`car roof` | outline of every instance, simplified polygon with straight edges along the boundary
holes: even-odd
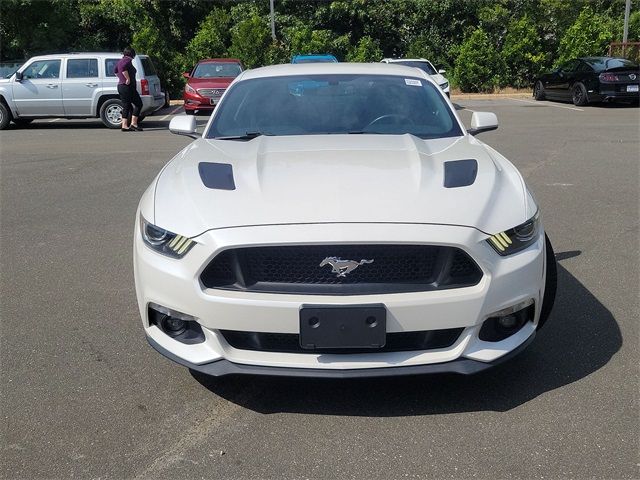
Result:
[[[387,62],[394,63],[404,61],[408,61],[419,62],[419,61],[431,63],[430,61],[424,58],[386,58],[382,60]]]
[[[421,70],[414,67],[399,65],[392,65],[380,63],[304,63],[300,64],[284,64],[268,66],[245,71],[238,80],[283,76],[325,74],[359,74],[382,75],[393,75],[411,77],[419,77],[432,81],[428,75]]]
[[[71,58],[81,56],[99,56],[118,57],[122,57],[122,52],[73,52],[69,53],[49,54],[43,55],[39,55],[33,56],[26,60],[35,59],[60,58]],[[137,54],[136,57],[148,57],[148,55],[144,54]]]

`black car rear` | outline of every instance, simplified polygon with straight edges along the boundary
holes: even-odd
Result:
[[[576,105],[584,105],[595,102],[618,100],[636,102],[640,101],[640,66],[635,62],[621,58],[607,57],[585,57],[568,61],[555,70],[541,75],[534,84],[534,97],[538,100],[546,99],[572,101]]]

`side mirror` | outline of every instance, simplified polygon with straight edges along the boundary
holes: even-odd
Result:
[[[494,113],[490,112],[473,112],[471,120],[471,127],[467,132],[472,135],[476,135],[479,133],[487,131],[494,130],[498,128],[498,122],[497,117]]]
[[[438,74],[445,74],[446,72],[447,71],[443,69],[439,69],[438,72]]]
[[[18,72],[15,73],[15,77],[16,81],[21,82],[23,79],[23,73],[18,71]]]
[[[188,72],[184,72],[182,75],[183,77],[188,79],[189,77],[190,79],[190,73]]]
[[[195,116],[180,115],[175,117],[170,121],[169,128],[170,132],[175,134],[188,136],[195,139],[200,137],[200,135],[196,133],[196,129],[197,125]]]

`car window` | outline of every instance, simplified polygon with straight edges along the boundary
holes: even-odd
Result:
[[[239,64],[235,63],[227,63],[229,62],[221,63],[208,62],[198,64],[195,68],[192,76],[195,78],[210,78],[221,77],[234,78],[240,74],[242,70]]]
[[[143,72],[145,76],[148,76],[157,75],[157,73],[155,67],[153,63],[149,57],[140,57],[140,60],[143,68]]]
[[[111,77],[115,77],[116,75],[114,70],[116,65],[120,59],[116,58],[109,58],[105,60],[105,76]]]
[[[580,62],[578,61],[580,60],[570,60],[562,65],[560,69],[561,71],[566,72],[570,72],[575,71],[575,70]]]
[[[599,72],[608,69],[638,69],[638,64],[632,61],[620,58],[609,58],[605,57],[599,58],[588,58],[584,60],[597,72]]]
[[[581,72],[593,72],[593,70],[589,65],[584,62],[580,61],[576,69],[576,71]]]
[[[98,77],[98,63],[97,59],[67,59],[67,72],[66,74],[67,78],[91,78]]]
[[[437,73],[429,62],[419,61],[399,61],[395,62],[392,62],[392,64],[398,64],[418,68],[430,75],[434,75]]]
[[[32,62],[23,72],[23,78],[28,79],[48,78],[47,79],[59,78],[61,60],[55,60],[51,59],[49,60],[43,60]]]
[[[425,139],[463,135],[453,113],[436,87],[423,79],[384,75],[357,74],[351,75],[318,75],[273,77],[241,81],[228,91],[223,101],[217,108],[217,113],[208,132],[208,138],[243,135],[250,131],[274,135],[343,134],[356,133],[387,134],[412,134]]]

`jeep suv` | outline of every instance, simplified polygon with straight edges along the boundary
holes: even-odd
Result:
[[[0,80],[0,130],[6,128],[12,120],[17,125],[25,125],[38,118],[80,118],[99,117],[108,128],[120,128],[123,107],[118,95],[117,88],[118,79],[114,72],[114,67],[121,57],[120,53],[73,53],[33,57],[8,78]],[[164,106],[165,98],[155,68],[150,58],[145,55],[137,55],[132,62],[137,70],[137,87],[143,102],[141,116],[147,116]]]

